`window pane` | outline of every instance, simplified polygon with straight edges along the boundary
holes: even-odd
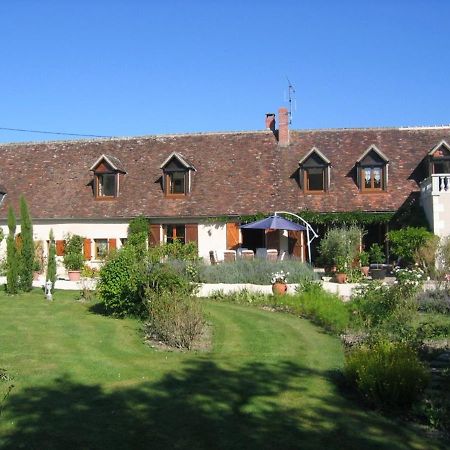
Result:
[[[373,188],[378,189],[382,188],[381,187],[381,177],[382,175],[381,168],[377,167],[375,168],[373,168]]]
[[[184,194],[185,192],[185,172],[173,172],[170,176],[170,193],[175,194]]]
[[[364,171],[364,187],[370,189],[371,187],[372,168],[365,168]]]
[[[177,225],[176,228],[176,240],[184,244],[185,242],[185,225]]]
[[[166,242],[169,243],[180,242],[184,244],[185,242],[185,225],[167,225],[166,228]]]
[[[307,178],[307,184],[308,190],[313,191],[324,191],[324,169],[320,168],[311,168],[306,170]]]
[[[114,174],[100,174],[102,175],[98,175],[98,195],[101,196],[115,196],[116,194],[116,175]]]
[[[97,259],[100,259],[106,257],[108,252],[108,240],[106,239],[96,239],[94,240],[95,246],[95,254]]]

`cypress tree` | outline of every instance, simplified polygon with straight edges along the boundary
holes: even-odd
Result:
[[[52,292],[54,291],[54,287],[56,279],[56,249],[54,236],[52,228],[49,235],[49,249],[47,265],[46,281],[52,281]]]
[[[20,199],[21,223],[21,229],[22,247],[20,257],[20,276],[19,285],[22,290],[27,292],[32,290],[33,272],[35,253],[33,237],[33,227],[27,204],[25,199],[22,195]]]
[[[11,205],[8,210],[8,223],[9,233],[7,239],[7,292],[11,294],[16,294],[18,290],[18,267],[19,263],[17,255],[16,243],[15,242],[16,220],[14,212]]]

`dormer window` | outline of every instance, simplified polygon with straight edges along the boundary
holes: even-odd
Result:
[[[183,197],[190,193],[191,189],[191,174],[195,169],[182,155],[174,151],[164,162],[160,167],[163,171],[163,189],[166,196],[171,197]]]
[[[386,190],[387,186],[387,173],[389,160],[387,158],[381,151],[374,146],[371,146],[363,153],[356,163],[357,169],[358,185],[361,191],[369,193],[372,192],[380,192]]]
[[[300,171],[300,184],[304,191],[308,193],[319,193],[329,191],[330,173],[331,162],[315,147],[307,153],[303,159],[299,161]]]
[[[94,194],[96,199],[113,199],[119,196],[119,191],[120,177],[127,172],[125,172],[120,161],[116,158],[109,155],[102,155],[94,164],[90,169],[94,174]]]
[[[428,153],[429,163],[429,174],[450,174],[450,146],[443,140],[437,145]]]

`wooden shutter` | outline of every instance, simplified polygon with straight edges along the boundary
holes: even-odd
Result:
[[[156,246],[160,245],[161,241],[161,225],[159,224],[150,224],[149,231],[148,242],[149,240],[149,246]]]
[[[240,247],[240,232],[239,225],[236,223],[227,223],[226,226],[226,243],[227,249],[231,250],[232,249],[236,249]]]
[[[90,260],[91,258],[91,240],[89,239],[84,239],[84,243],[83,247],[84,257],[85,260]]]
[[[65,241],[63,240],[56,240],[56,256],[62,256],[64,255],[65,247]]]
[[[116,239],[114,238],[110,238],[112,239],[108,239],[108,251],[115,250],[117,248]]]
[[[305,259],[305,251],[304,246],[303,231],[288,231],[288,240],[289,254],[294,256],[298,258],[302,261],[306,260]]]
[[[198,224],[186,224],[185,227],[185,241],[186,243],[190,242],[194,242],[198,245]]]

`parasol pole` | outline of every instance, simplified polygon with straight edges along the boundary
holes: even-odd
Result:
[[[319,237],[310,224],[297,214],[285,211],[278,211],[274,212],[275,217],[279,214],[291,215],[302,221],[306,226],[307,235],[308,255],[309,262],[311,265],[311,249],[310,245],[311,243],[314,239]],[[310,230],[312,232],[312,236],[310,239]]]

